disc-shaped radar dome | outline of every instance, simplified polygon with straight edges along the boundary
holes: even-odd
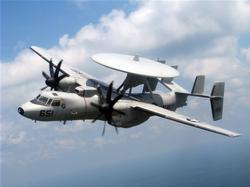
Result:
[[[175,69],[165,64],[163,64],[159,62],[145,58],[140,57],[136,55],[136,56],[127,55],[111,53],[99,53],[101,54],[96,54],[91,57],[93,61],[109,68],[123,72],[139,75],[143,76],[161,78],[173,78],[178,76],[179,72]]]

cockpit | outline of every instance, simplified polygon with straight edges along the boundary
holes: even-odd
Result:
[[[32,102],[30,103],[46,106],[60,106],[61,102],[60,99],[54,99],[43,96],[40,94],[34,99],[30,101]]]

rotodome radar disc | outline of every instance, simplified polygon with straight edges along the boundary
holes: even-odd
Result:
[[[120,71],[149,77],[166,78],[173,78],[178,76],[179,72],[175,69],[165,64],[160,63],[156,61],[145,58],[144,58],[137,56],[125,55],[121,54],[109,53],[99,53],[101,54],[96,54],[91,57],[93,61],[104,66]]]

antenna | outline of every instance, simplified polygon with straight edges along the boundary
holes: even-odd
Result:
[[[139,56],[140,55],[136,54],[133,59],[135,61],[139,61]]]

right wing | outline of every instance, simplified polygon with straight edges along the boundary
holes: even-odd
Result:
[[[64,63],[62,63],[60,71],[65,74],[66,74],[71,77],[75,79],[77,84],[82,85],[84,85],[86,81],[86,79],[94,79],[93,77],[74,68],[72,68],[68,66]],[[59,59],[55,57],[53,57],[46,52],[47,51],[39,47],[35,46],[31,46],[30,49],[47,62],[50,63],[52,63],[55,68],[57,64],[61,59]]]
[[[156,115],[170,120],[185,124],[191,126],[209,131],[227,136],[232,137],[236,137],[240,135],[240,134],[218,127],[207,124],[208,123],[201,122],[195,119],[193,119],[187,116],[183,115],[177,113],[151,104],[139,102],[133,102],[132,107],[133,108],[149,113],[152,115]]]

